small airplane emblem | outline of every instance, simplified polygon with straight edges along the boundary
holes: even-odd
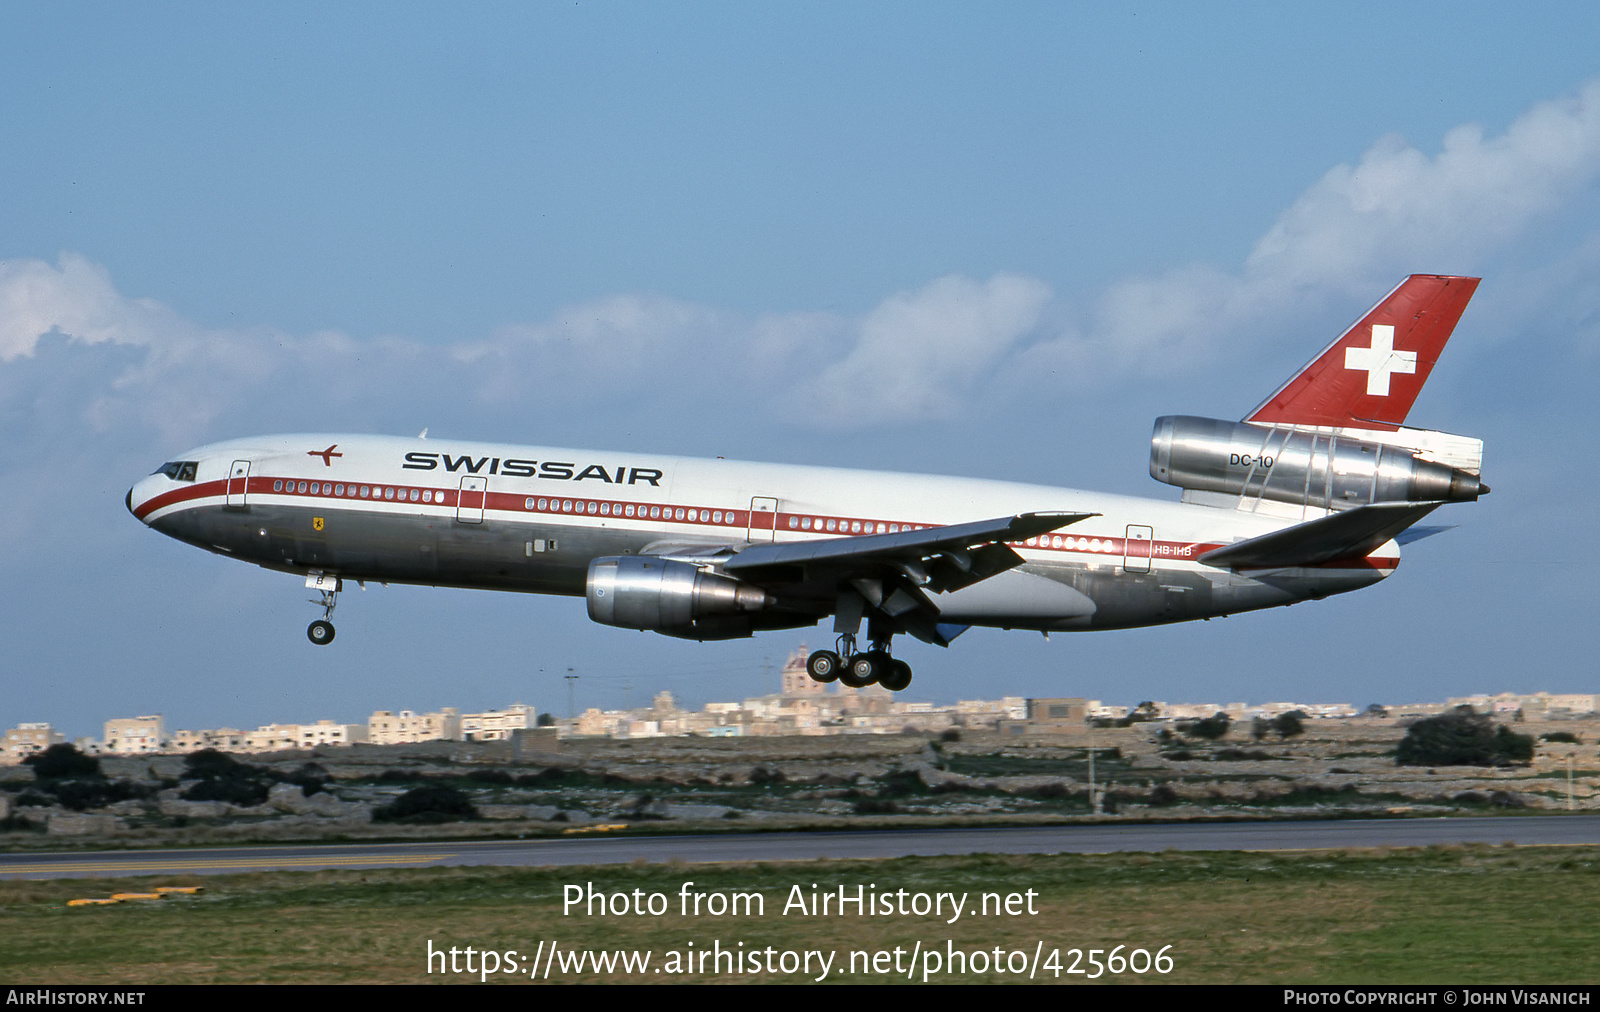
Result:
[[[307,455],[322,457],[326,466],[331,466],[331,457],[343,457],[342,453],[334,452],[338,444],[332,444],[327,449],[320,451],[307,451]]]

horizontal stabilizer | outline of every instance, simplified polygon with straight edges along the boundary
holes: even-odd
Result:
[[[1374,503],[1333,514],[1207,552],[1197,560],[1213,567],[1233,569],[1310,566],[1363,557],[1418,522],[1443,503],[1437,501],[1417,503],[1402,502]]]
[[[1410,528],[1396,535],[1394,539],[1402,546],[1408,545],[1432,536],[1454,529],[1457,525],[1434,525],[1430,526],[1418,526]]]

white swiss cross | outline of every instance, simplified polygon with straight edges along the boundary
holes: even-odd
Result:
[[[1346,349],[1345,369],[1363,370],[1368,373],[1366,394],[1386,397],[1389,393],[1391,373],[1415,374],[1417,355],[1413,352],[1394,350],[1394,327],[1390,325],[1373,325],[1372,330],[1372,342],[1370,348],[1352,347]]]

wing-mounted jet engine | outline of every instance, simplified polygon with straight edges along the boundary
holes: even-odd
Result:
[[[698,639],[736,638],[750,635],[753,627],[748,617],[774,603],[771,595],[755,585],[707,571],[693,563],[654,556],[597,557],[590,563],[586,585],[588,613],[593,622]]]

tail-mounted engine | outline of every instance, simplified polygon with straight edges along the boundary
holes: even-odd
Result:
[[[1157,419],[1152,439],[1150,474],[1157,480],[1192,491],[1218,493],[1336,510],[1373,502],[1416,501],[1472,501],[1490,490],[1479,480],[1482,444],[1479,440],[1423,430],[1380,431],[1272,426],[1185,416],[1168,416]]]
[[[739,580],[707,571],[689,563],[650,556],[597,557],[589,565],[586,594],[589,617],[598,623],[701,639],[710,639],[750,635],[752,626],[747,617],[773,603],[764,590]]]

